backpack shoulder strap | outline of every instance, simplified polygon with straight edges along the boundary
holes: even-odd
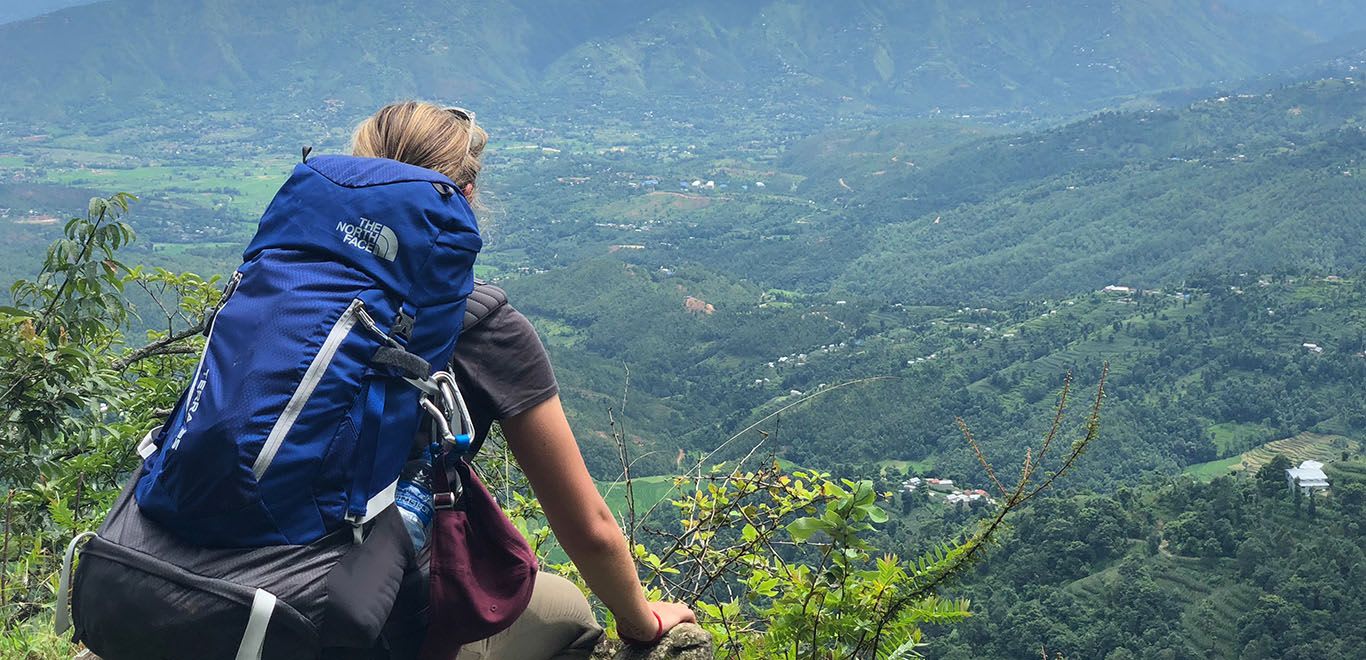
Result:
[[[499,287],[476,279],[472,293],[468,296],[462,329],[462,333],[477,325],[499,308],[507,303],[506,293]]]

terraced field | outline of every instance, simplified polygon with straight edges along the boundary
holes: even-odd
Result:
[[[1185,472],[1204,478],[1213,478],[1230,472],[1237,473],[1241,472],[1254,473],[1280,453],[1296,464],[1306,460],[1315,460],[1328,464],[1341,460],[1344,451],[1353,456],[1361,452],[1361,442],[1342,436],[1304,432],[1295,436],[1267,443],[1234,457],[1193,465],[1187,468]]]
[[[1315,460],[1326,463],[1340,458],[1343,450],[1354,453],[1360,450],[1360,443],[1342,436],[1324,435],[1305,432],[1290,438],[1274,441],[1242,454],[1242,469],[1254,472],[1274,458],[1278,454],[1284,455],[1296,463],[1306,460]]]
[[[1172,596],[1181,610],[1182,631],[1191,653],[1197,657],[1220,658],[1236,658],[1240,650],[1237,643],[1238,623],[1241,616],[1255,606],[1260,593],[1256,587],[1217,577],[1230,572],[1226,564],[1232,560],[1203,560],[1186,557],[1158,555],[1145,558],[1154,581],[1163,592]],[[1111,567],[1070,583],[1064,589],[1085,600],[1099,598],[1107,583],[1118,578],[1117,568]]]
[[[1366,460],[1354,460],[1356,461],[1330,463],[1325,466],[1325,471],[1331,483],[1352,482],[1366,484]]]
[[[1187,607],[1182,617],[1183,628],[1187,634],[1187,643],[1199,656],[1212,658],[1237,658],[1240,650],[1237,641],[1239,619],[1254,607],[1261,592],[1251,585],[1234,583],[1216,587],[1192,606]]]

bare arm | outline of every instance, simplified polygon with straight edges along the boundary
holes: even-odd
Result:
[[[652,639],[661,624],[666,631],[681,622],[695,620],[687,606],[671,603],[651,603],[647,601],[625,539],[615,519],[591,480],[557,395],[527,410],[501,422],[504,434],[513,453],[539,499],[549,523],[557,538],[592,590],[615,615],[619,632],[635,639]]]

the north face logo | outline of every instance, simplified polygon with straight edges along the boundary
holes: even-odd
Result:
[[[343,221],[337,223],[336,229],[342,236],[345,243],[375,255],[380,258],[392,261],[396,258],[398,247],[398,241],[392,230],[383,224],[366,219],[362,217],[355,223]]]

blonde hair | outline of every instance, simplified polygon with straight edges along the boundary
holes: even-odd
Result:
[[[459,111],[449,110],[428,102],[406,101],[386,105],[358,125],[352,138],[352,154],[358,156],[392,159],[439,172],[451,179],[463,193],[467,185],[474,185],[481,168],[481,156],[487,144],[488,134],[475,123],[472,113],[467,117]],[[477,207],[477,186],[468,196],[468,203]]]

